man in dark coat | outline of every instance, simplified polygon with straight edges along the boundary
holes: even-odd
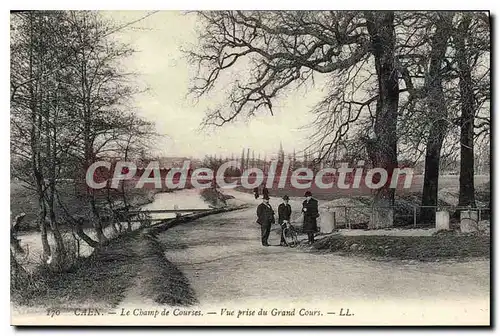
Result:
[[[280,204],[278,208],[278,223],[281,227],[281,238],[280,245],[283,246],[287,246],[287,244],[284,237],[284,229],[289,222],[290,222],[291,215],[292,209],[291,211],[291,206],[288,204],[289,198],[286,194],[283,198],[283,203]]]
[[[309,244],[314,243],[314,233],[317,232],[317,219],[319,216],[318,205],[318,201],[312,198],[312,194],[309,190],[305,194],[306,200],[303,201],[303,207],[302,211],[304,216],[303,225],[303,230],[306,234],[307,232]]]
[[[264,197],[268,197],[269,199],[269,190],[264,186],[262,190],[262,193]]]
[[[255,187],[253,190],[255,199],[258,199],[259,197],[259,191],[258,187]]]
[[[268,241],[269,233],[270,235],[271,225],[275,223],[274,211],[269,203],[269,196],[263,196],[263,201],[257,208],[257,223],[261,225],[261,240],[263,246],[269,246]]]

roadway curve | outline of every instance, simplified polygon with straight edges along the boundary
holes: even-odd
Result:
[[[166,257],[180,269],[189,280],[196,293],[201,306],[212,308],[220,314],[221,307],[234,307],[239,310],[248,307],[275,307],[279,309],[306,307],[322,307],[323,316],[316,320],[303,318],[303,323],[342,324],[464,324],[489,324],[490,267],[489,260],[462,262],[419,263],[381,262],[332,254],[321,254],[297,249],[280,247],[278,233],[271,233],[270,247],[260,246],[260,228],[255,222],[255,206],[247,209],[205,217],[169,230],[158,237],[167,247]],[[337,311],[346,305],[357,311],[356,317],[342,319],[325,316],[326,310]],[[230,191],[241,202],[256,204],[251,195]],[[300,210],[299,199],[291,202],[294,213]],[[266,324],[278,321],[276,317],[274,320],[261,320]],[[272,199],[271,203],[276,207],[280,200]],[[296,317],[292,324],[303,324]]]

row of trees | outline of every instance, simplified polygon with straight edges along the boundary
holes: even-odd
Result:
[[[85,172],[93,162],[119,156],[127,157],[145,146],[153,133],[151,125],[134,114],[128,102],[137,89],[133,84],[131,75],[122,68],[122,61],[133,53],[129,46],[116,42],[112,35],[120,28],[105,20],[97,12],[77,11],[28,11],[11,14],[11,175],[36,194],[39,208],[38,220],[43,247],[44,258],[51,257],[53,264],[58,265],[64,262],[65,248],[61,232],[61,223],[69,223],[88,244],[95,247],[107,241],[104,231],[103,207],[98,203],[96,193],[85,185]],[[65,201],[69,198],[83,206],[87,203],[96,239],[92,238],[81,229],[82,220],[74,217]],[[49,227],[54,237],[55,245],[50,245],[47,236]],[[68,197],[68,183],[74,185],[76,193]]]
[[[460,152],[460,206],[474,206],[474,146],[477,141],[489,137],[490,123],[489,111],[490,91],[490,20],[487,13],[474,12],[314,11],[219,11],[197,13],[204,29],[199,32],[200,45],[189,52],[190,61],[198,67],[190,92],[197,97],[205,96],[221,82],[227,85],[229,70],[238,66],[247,68],[233,80],[226,102],[206,112],[204,126],[221,126],[240,118],[248,118],[265,109],[273,114],[273,101],[305,85],[314,85],[316,77],[327,82],[327,94],[315,107],[311,146],[318,161],[335,159],[335,154],[361,158],[368,157],[371,165],[391,171],[403,160],[426,158],[422,205],[436,205],[441,157],[448,152]],[[371,228],[392,226],[393,214],[385,208],[394,204],[394,189],[382,188],[374,196]],[[422,211],[422,220],[432,220],[433,211]]]
[[[258,168],[264,171],[270,166],[271,160],[266,157],[261,158],[260,153],[255,156],[255,151],[248,148],[242,150],[241,157],[237,159],[233,153],[230,158],[227,156],[223,158],[221,155],[206,155],[202,162],[202,167],[208,167],[215,171],[225,162],[236,161],[239,163],[239,167],[231,170],[229,173],[233,176],[240,176],[242,171],[251,168]],[[290,168],[288,169],[294,170],[300,167],[318,168],[318,165],[314,158],[312,153],[305,151],[301,159],[297,156],[295,150],[290,154],[286,155],[281,145],[275,159],[278,163],[282,163],[287,159],[290,163]]]

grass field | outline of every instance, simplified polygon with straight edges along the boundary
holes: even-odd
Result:
[[[342,254],[352,254],[380,258],[407,260],[410,259],[424,261],[437,261],[445,259],[490,258],[490,236],[481,234],[463,234],[452,231],[449,232],[440,232],[430,236],[354,236],[334,235],[318,241],[314,246],[316,250],[326,250],[332,252],[339,252]]]
[[[331,200],[346,197],[369,196],[373,194],[373,191],[365,187],[361,188],[339,189],[335,184],[332,188],[322,189],[314,186],[308,189],[297,189],[288,184],[283,188],[279,188],[276,182],[273,187],[268,189],[271,196],[276,196],[280,197],[286,195],[293,197],[303,197],[306,190],[310,190],[315,198],[322,200]],[[422,193],[424,175],[414,175],[410,188],[406,189],[399,185],[396,190],[396,194],[402,196]],[[439,189],[456,189],[458,192],[459,182],[459,175],[441,175],[439,181]],[[490,179],[490,175],[479,175],[475,177],[475,187],[484,187],[485,184],[489,184]],[[237,190],[246,192],[253,193],[253,190],[241,187],[237,187]],[[262,194],[262,188],[258,191]]]

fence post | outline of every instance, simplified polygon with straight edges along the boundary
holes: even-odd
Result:
[[[416,206],[413,206],[413,225],[414,223],[413,227],[416,228],[417,221],[416,214]]]
[[[346,219],[348,226],[349,230],[351,230],[351,224],[349,220],[348,213],[348,208],[346,205],[345,210],[346,208],[345,214],[346,212]]]
[[[478,207],[478,222],[482,221],[481,220],[481,209],[482,208]]]
[[[344,214],[345,224],[345,228],[348,229],[348,225],[347,212],[347,208],[348,207],[344,206]]]
[[[333,214],[333,228],[335,231],[336,227],[336,211],[334,211]]]

